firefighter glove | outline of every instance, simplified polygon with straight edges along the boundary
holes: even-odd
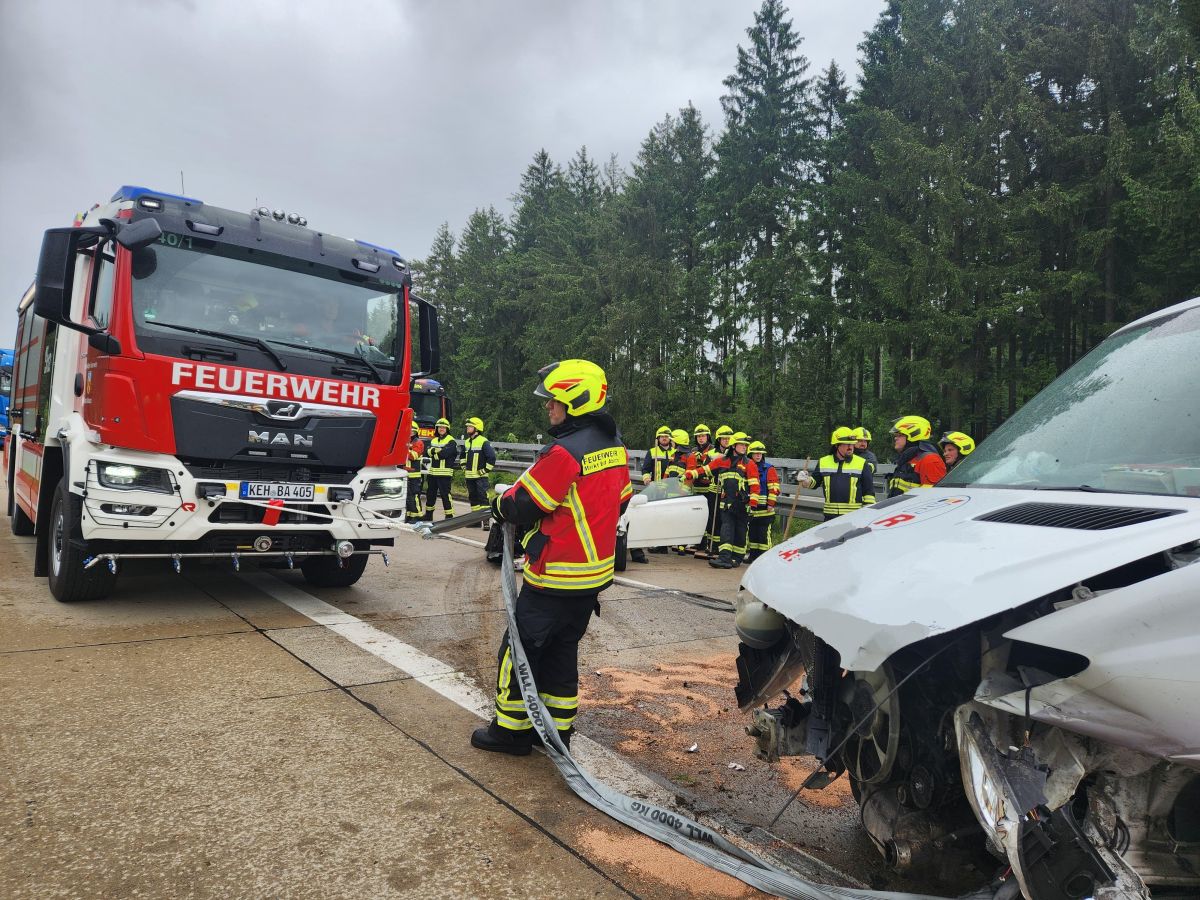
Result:
[[[496,521],[501,523],[505,521],[501,508],[501,495],[495,495],[490,502],[490,509],[492,518]]]

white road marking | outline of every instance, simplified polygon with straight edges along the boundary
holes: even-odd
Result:
[[[265,572],[247,572],[240,576],[261,591],[318,624],[323,625],[361,649],[386,662],[447,699],[483,718],[490,717],[493,702],[463,673],[389,634]]]

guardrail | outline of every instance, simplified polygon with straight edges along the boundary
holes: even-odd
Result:
[[[824,498],[819,491],[799,488],[796,482],[798,471],[811,470],[817,463],[817,459],[781,458],[769,458],[771,462],[780,472],[781,491],[776,509],[778,515],[821,521]],[[524,471],[544,445],[534,444],[492,442],[492,447],[510,458],[498,460],[497,467],[509,471]],[[635,490],[640,491],[643,486],[640,479],[641,463],[647,451],[630,449],[628,453],[630,458],[630,471],[636,475],[632,479]],[[877,467],[876,480],[876,494],[881,498],[886,492],[886,476],[894,470],[894,464],[882,464]]]

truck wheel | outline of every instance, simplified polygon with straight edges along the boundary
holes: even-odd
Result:
[[[627,534],[618,533],[616,543],[614,561],[614,569],[619,572],[626,572],[628,558],[627,539]]]
[[[360,553],[345,559],[345,566],[341,567],[337,558],[324,556],[305,559],[301,564],[301,569],[306,581],[310,584],[320,587],[347,587],[356,583],[364,572],[368,558],[368,554]]]
[[[65,480],[56,489],[48,523],[47,558],[48,581],[51,592],[58,601],[68,603],[102,599],[110,593],[116,583],[116,576],[102,563],[87,569],[82,566],[86,555],[71,541],[80,533],[82,499],[68,491]]]

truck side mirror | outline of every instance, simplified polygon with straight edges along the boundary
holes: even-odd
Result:
[[[34,312],[45,320],[59,323],[64,317],[68,307],[70,292],[74,276],[74,267],[82,229],[70,227],[49,229],[44,234],[35,280]]]
[[[437,314],[437,309],[429,301],[416,297],[419,314],[421,373],[414,373],[414,377],[422,377],[436,373],[440,365],[440,349]]]

